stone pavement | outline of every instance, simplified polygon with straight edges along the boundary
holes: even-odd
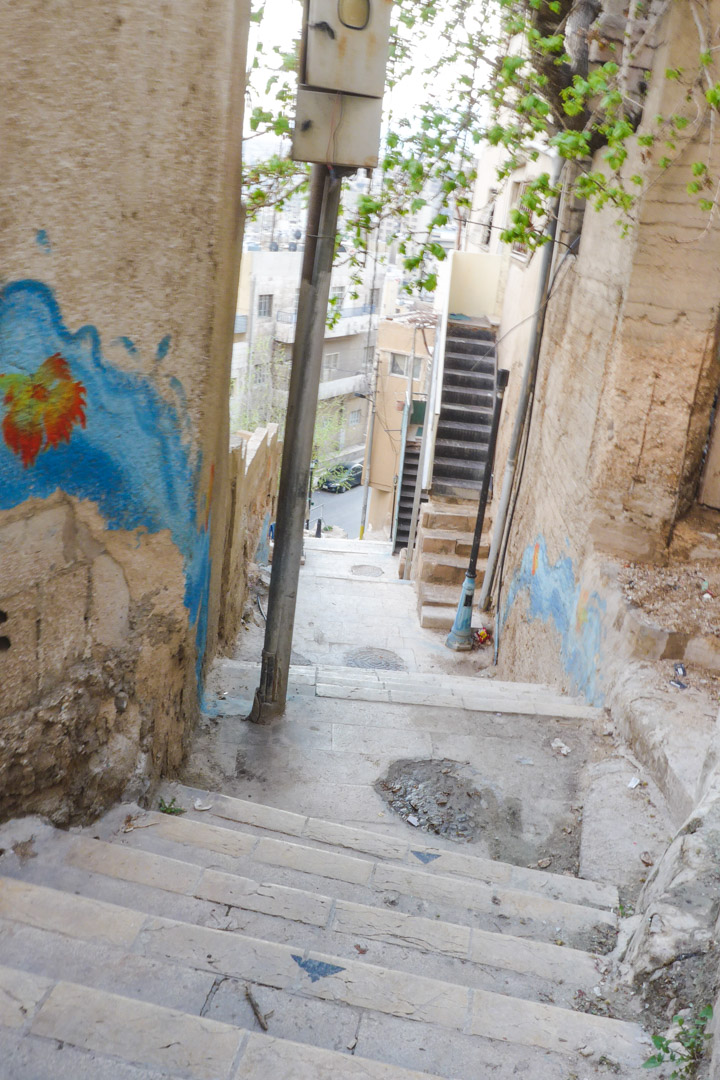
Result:
[[[379,545],[325,544],[308,545],[298,608],[296,650],[304,662],[292,667],[287,714],[273,726],[257,727],[244,720],[256,684],[259,635],[247,632],[235,658],[217,662],[207,687],[206,709],[181,783],[167,783],[149,806],[121,804],[89,828],[58,832],[32,817],[0,827],[0,1074],[3,1080],[405,1080],[517,1080],[589,1080],[638,1076],[651,1047],[637,1001],[618,991],[618,970],[611,955],[619,905],[637,885],[637,869],[664,846],[667,822],[661,798],[646,778],[627,788],[637,768],[616,743],[606,715],[549,688],[501,682],[482,670],[479,654],[457,655],[444,650],[443,635],[418,628],[412,588],[391,576],[395,564]],[[411,824],[390,804],[398,798],[377,783],[398,761],[458,776],[466,808],[447,798],[442,813],[469,831],[465,843]],[[351,667],[355,650],[383,650],[384,667]],[[382,577],[352,570],[359,566],[380,568]]]

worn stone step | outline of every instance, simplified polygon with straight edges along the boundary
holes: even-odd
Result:
[[[180,821],[161,814],[149,814],[146,819],[158,821],[157,827],[168,835],[192,821],[194,828],[207,827],[206,814],[227,823],[235,823],[339,848],[386,860],[404,863],[416,869],[421,866],[428,873],[455,874],[484,882],[501,884],[576,903],[612,910],[617,907],[618,899],[617,889],[610,885],[485,858],[457,851],[443,849],[408,840],[293,813],[250,801],[213,793],[206,797],[212,809],[203,813],[191,808],[199,794],[196,790],[176,785],[173,790],[179,791],[183,805],[189,807],[189,814]],[[205,833],[209,837],[221,837],[225,830],[215,825]]]
[[[268,940],[295,943],[300,932],[307,947],[356,959],[359,947],[366,962],[413,973],[419,969],[435,978],[534,1000],[549,1000],[570,1007],[578,990],[588,994],[611,968],[608,961],[585,952],[394,911],[325,897],[306,891],[258,882],[206,867],[193,890],[196,897],[228,908],[220,925]],[[5,877],[0,905],[0,938],[4,960],[48,977],[67,978],[134,996],[143,988],[155,1003],[200,1013],[212,988],[212,979],[194,974],[177,981],[164,963],[122,952],[131,948],[145,921],[142,913],[134,920],[123,906]],[[173,864],[160,857],[159,869],[169,869],[168,885],[177,884]],[[148,860],[140,859],[134,877],[147,875]],[[74,947],[75,940],[84,941],[83,951]]]
[[[7,1080],[33,1080],[52,1075],[53,1079],[110,1076],[122,1080],[126,1064],[132,1067],[132,1077],[180,1076],[197,1080],[266,1080],[285,1077],[300,1080],[432,1080],[430,1074],[412,1072],[377,1062],[247,1031],[233,1025],[67,981],[53,981],[5,966],[0,967],[0,1030],[25,1033],[27,1044],[24,1048],[16,1038],[15,1055],[20,1063]],[[90,1052],[86,1058],[75,1058],[75,1065],[86,1061],[91,1072],[66,1072],[57,1043]],[[40,1065],[51,1059],[53,1071],[32,1074],[33,1060]]]
[[[454,506],[446,506],[433,502],[428,502],[422,510],[421,515],[421,523],[424,528],[433,530],[438,529],[448,531],[454,534],[463,532],[472,535],[474,530],[477,512],[477,505],[469,504]]]
[[[288,994],[340,1003],[358,1009],[384,1013],[474,1035],[572,1055],[582,1048],[604,1054],[623,1064],[639,1064],[646,1044],[644,1035],[637,1025],[514,998],[471,987],[463,987],[419,975],[388,970],[353,959],[307,951],[298,946],[275,943],[150,915],[143,923],[132,945],[136,955],[278,989]],[[73,1006],[84,1028],[97,1029],[98,1020],[88,1016],[87,1001],[75,994]],[[215,1057],[212,1064],[199,1053],[200,1076],[214,1076],[219,1066]],[[32,1032],[57,1037],[47,1025],[32,1023]],[[206,1043],[202,1027],[195,1031],[205,1053]],[[108,1053],[105,1041],[86,1047]],[[186,1056],[188,1043],[172,1041]],[[152,1008],[146,1002],[134,1003],[139,1017],[141,1007]],[[142,1063],[159,1064],[152,1058],[142,1057]],[[191,1067],[186,1059],[180,1067]],[[95,989],[88,995],[104,993]],[[41,997],[48,990],[45,982]]]
[[[616,919],[611,912],[497,884],[427,873],[420,869],[360,858],[267,837],[237,833],[234,843],[238,855],[224,856],[200,844],[184,848],[183,861],[160,855],[158,835],[127,838],[150,849],[146,851],[129,845],[108,844],[82,836],[69,842],[66,864],[90,872],[196,896],[203,865],[221,867],[225,872],[259,879],[272,874],[272,869],[294,872],[290,879],[307,889],[312,882],[326,882],[317,891],[328,892],[328,880],[357,887],[353,899],[374,905],[390,892],[429,906],[429,915],[439,914],[451,922],[495,928],[498,919],[506,932],[547,942],[560,942],[589,952],[604,951],[614,942]],[[190,821],[175,831],[185,833],[187,843],[192,830]]]
[[[454,624],[457,611],[457,603],[455,606],[438,604],[420,604],[419,618],[421,627],[430,629],[441,630],[450,630]],[[477,622],[473,621],[473,627],[481,625]]]
[[[462,584],[468,569],[468,557],[453,553],[442,553],[430,552],[423,550],[418,561],[417,578],[424,583],[433,584]],[[478,563],[478,572],[483,573],[487,558]]]
[[[471,549],[473,538],[473,531],[469,530],[461,532],[448,529],[430,529],[423,527],[420,538],[421,548],[424,552],[439,554],[451,554],[468,557]],[[488,529],[486,525],[480,547],[480,557],[486,559],[489,553],[489,536]]]
[[[291,665],[289,673],[289,693],[300,695],[420,705],[457,707],[472,712],[497,712],[593,721],[605,718],[603,710],[586,704],[578,699],[561,695],[551,688],[537,685],[467,677],[332,666]],[[256,663],[223,659],[218,666],[233,682],[232,695],[213,704],[206,703],[205,712],[222,711],[228,713],[235,707],[242,716],[258,682],[260,666]],[[420,583],[418,592],[421,605],[433,601],[457,609],[459,587]],[[388,720],[378,713],[378,726],[386,725]]]

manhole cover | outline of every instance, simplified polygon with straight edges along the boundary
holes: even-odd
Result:
[[[379,566],[359,564],[351,567],[351,573],[358,576],[379,577],[383,576],[383,571]]]
[[[352,651],[345,656],[345,662],[346,666],[362,668],[407,671],[406,665],[400,656],[389,650],[368,647]]]

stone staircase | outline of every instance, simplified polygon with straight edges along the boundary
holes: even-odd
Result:
[[[11,822],[0,831],[0,1074],[4,1080],[96,1080],[157,1080],[168,1077],[204,1080],[409,1080],[531,1077],[546,1080],[595,1075],[597,1063],[627,1077],[647,1058],[649,1042],[638,1024],[576,1010],[577,1002],[607,997],[614,968],[606,953],[615,939],[617,895],[614,887],[426,845],[420,834],[369,831],[214,793],[174,785],[163,790],[164,801],[187,810],[182,816],[120,805],[90,828],[61,833],[34,818]]]
[[[433,629],[450,629],[454,621],[462,583],[467,569],[477,514],[477,501],[435,498],[422,508],[417,537],[417,552],[414,577],[418,595],[418,608],[421,627]],[[489,551],[490,523],[486,518],[478,563],[478,583],[480,583]]]

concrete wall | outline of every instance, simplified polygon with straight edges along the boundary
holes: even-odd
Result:
[[[635,157],[627,167],[646,179],[636,225],[623,237],[613,210],[586,213],[579,256],[568,261],[549,308],[527,458],[506,567],[500,614],[503,626],[501,666],[519,678],[534,675],[557,680],[601,703],[611,680],[612,622],[602,590],[595,587],[593,552],[628,560],[663,561],[675,522],[694,500],[718,379],[717,326],[720,291],[720,251],[715,230],[685,191],[691,161],[709,156],[711,170],[720,166],[720,149],[712,143],[708,118],[680,143],[679,164],[664,172],[652,160]],[[694,25],[673,7],[665,19],[645,111],[651,129],[656,115],[682,111],[686,87],[664,77],[666,68],[681,68],[689,73],[697,67],[697,37]]]
[[[135,794],[153,777],[178,765],[196,708],[198,682],[216,646],[226,509],[229,368],[241,238],[239,176],[248,4],[243,0],[188,0],[184,5],[23,0],[2,8],[0,232],[3,289],[0,295],[0,602],[3,649],[0,653],[0,801],[3,816],[40,811],[61,822],[96,813],[134,780]]]

